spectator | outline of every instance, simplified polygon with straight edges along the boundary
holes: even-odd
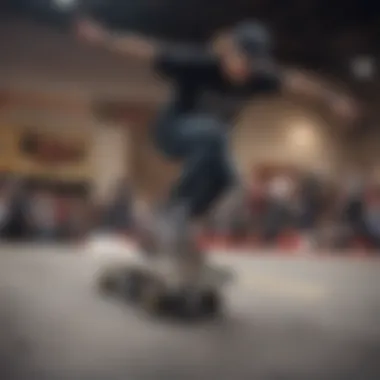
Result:
[[[57,231],[60,239],[67,239],[70,234],[70,201],[69,197],[65,196],[60,196],[56,198],[56,213]]]
[[[70,199],[68,206],[68,232],[69,238],[78,238],[83,236],[88,230],[89,221],[88,218],[88,211],[87,202],[80,198],[76,198],[74,197]]]
[[[290,225],[292,217],[292,203],[294,192],[294,184],[291,178],[285,174],[281,174],[274,177],[269,181],[268,188],[268,205],[265,217],[264,224],[265,231],[264,232],[266,241],[270,243],[274,241],[282,230]]]
[[[48,241],[56,238],[57,228],[57,212],[55,200],[52,194],[45,190],[35,192],[30,199],[29,206],[29,219],[32,231],[34,236],[37,240]]]
[[[252,231],[259,230],[264,216],[265,208],[265,189],[261,179],[256,176],[252,178],[249,189],[248,194],[247,204],[249,211],[249,225]]]
[[[14,178],[9,180],[7,184],[7,191],[9,195],[9,213],[6,225],[3,230],[4,234],[2,235],[8,239],[15,240],[25,239],[29,232],[27,217],[28,202],[29,196],[28,192],[25,185],[25,182],[17,178]]]
[[[380,185],[376,184],[372,186],[367,196],[363,206],[363,216],[364,232],[367,239],[368,239],[372,246],[376,248],[376,250],[380,250]]]
[[[9,220],[10,212],[10,201],[9,192],[5,183],[0,189],[0,236],[3,236],[4,233]]]
[[[322,185],[316,175],[312,174],[306,174],[301,178],[298,191],[298,200],[297,224],[303,235],[304,241],[305,244],[310,247],[314,247],[316,243],[316,236],[315,236],[318,218],[320,216],[323,205],[323,196]]]
[[[121,231],[129,229],[131,227],[132,209],[132,204],[131,193],[128,182],[125,180],[121,180],[117,185],[117,187],[114,196],[111,201],[106,207],[103,216],[103,224],[107,229],[116,230],[121,230]]]
[[[361,236],[363,233],[363,202],[365,182],[361,175],[357,173],[351,173],[347,178],[343,190],[343,217],[342,219],[343,225],[346,225],[348,229],[348,233],[351,238]]]

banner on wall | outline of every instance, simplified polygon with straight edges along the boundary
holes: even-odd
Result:
[[[16,173],[29,176],[38,176],[48,177],[53,179],[72,180],[84,180],[88,178],[92,175],[92,169],[90,163],[90,155],[92,139],[88,134],[81,134],[77,132],[74,134],[65,133],[59,131],[42,129],[37,127],[2,127],[0,131],[0,165],[6,170]]]
[[[26,130],[21,132],[19,142],[19,146],[20,154],[29,160],[30,160],[45,166],[54,166],[81,165],[86,158],[86,145],[84,141],[79,141],[76,139],[63,139],[58,136],[32,130]]]

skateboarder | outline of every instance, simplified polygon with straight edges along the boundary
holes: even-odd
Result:
[[[171,190],[163,211],[159,226],[168,226],[167,231],[171,232],[170,241],[173,251],[190,256],[195,252],[191,244],[190,223],[194,218],[204,215],[222,195],[236,184],[236,176],[228,148],[228,131],[238,110],[244,106],[246,101],[257,95],[272,94],[287,90],[311,97],[318,97],[332,107],[334,111],[345,117],[350,115],[352,104],[325,87],[310,80],[301,74],[280,69],[272,57],[272,43],[270,34],[264,26],[256,22],[242,23],[222,34],[208,47],[196,49],[185,46],[170,46],[135,35],[117,36],[90,20],[83,20],[78,23],[78,35],[87,42],[104,47],[128,57],[150,63],[159,75],[173,83],[173,93],[170,101],[160,112],[151,129],[152,136],[160,152],[171,159],[183,161],[183,169],[180,177]]]

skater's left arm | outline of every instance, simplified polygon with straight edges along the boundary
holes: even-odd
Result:
[[[281,86],[284,92],[311,99],[320,101],[327,105],[333,112],[337,116],[347,121],[353,121],[358,115],[357,106],[354,101],[350,96],[341,93],[330,88],[330,86],[325,83],[306,74],[291,70],[287,71],[281,71]]]

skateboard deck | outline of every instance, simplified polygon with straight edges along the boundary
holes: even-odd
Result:
[[[138,258],[125,263],[107,267],[102,272],[106,273],[118,275],[132,271],[137,271],[161,280],[168,286],[172,287],[181,286],[186,281],[183,277],[183,271],[179,269],[176,263],[169,259],[142,259]],[[214,287],[219,288],[229,283],[233,278],[232,274],[228,269],[213,263],[206,263],[201,264],[196,274],[192,276],[194,278],[191,285],[202,287]]]
[[[203,264],[199,269],[196,277],[190,282],[184,280],[177,268],[170,260],[161,259],[155,260],[138,257],[131,262],[104,269],[99,280],[99,285],[101,290],[125,300],[139,303],[143,308],[153,312],[165,310],[179,312],[183,315],[215,314],[220,309],[222,288],[232,280],[232,274],[224,268],[209,263]]]

